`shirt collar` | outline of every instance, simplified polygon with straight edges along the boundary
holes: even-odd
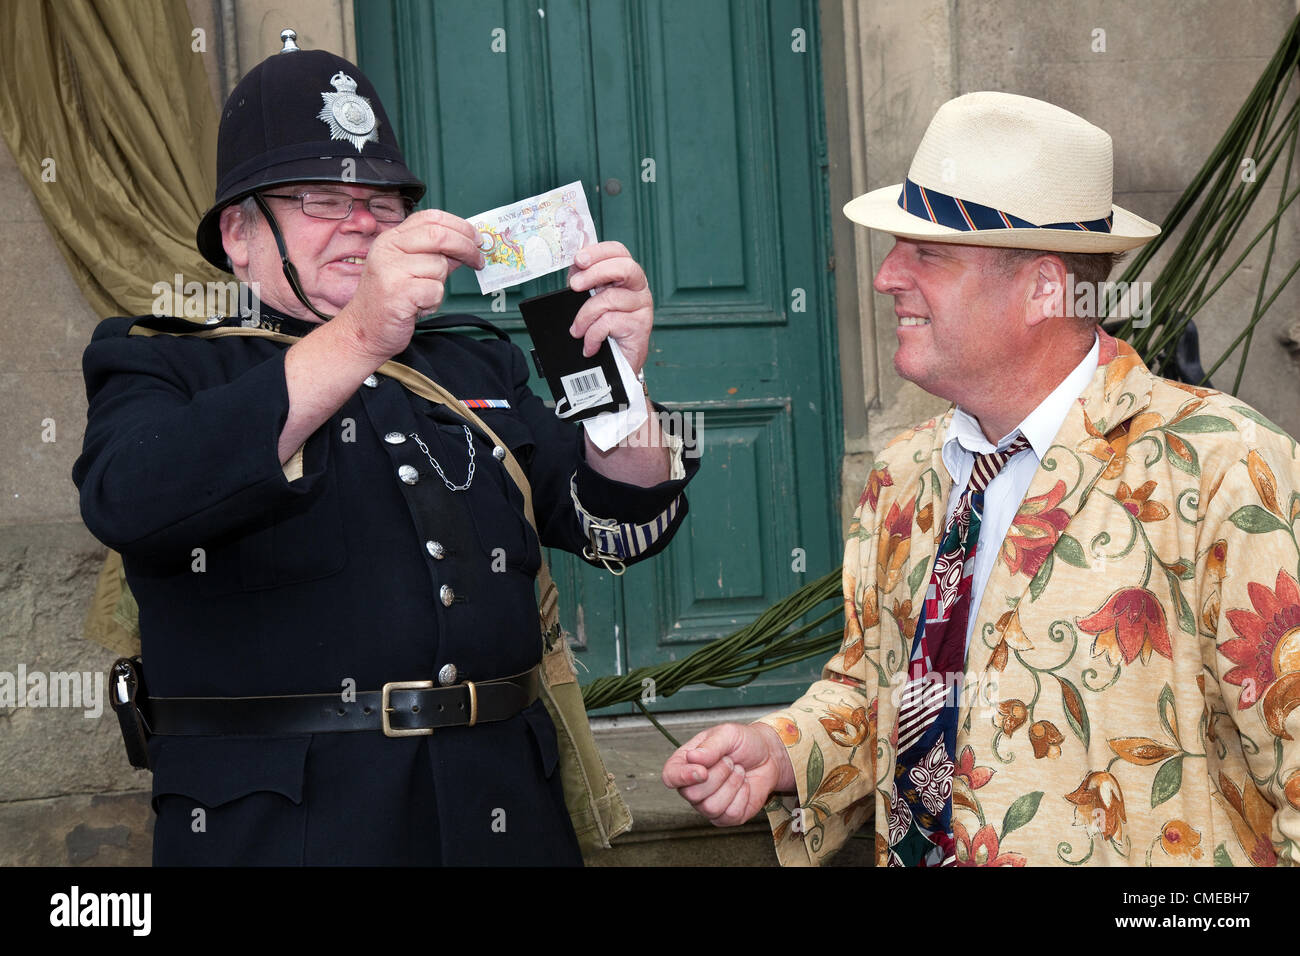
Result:
[[[955,409],[944,440],[943,457],[951,473],[953,469],[951,461],[959,460],[963,451],[968,454],[989,453],[1006,446],[1019,433],[1024,435],[1038,460],[1042,459],[1068,415],[1071,403],[1081,395],[1093,378],[1099,365],[1099,340],[1095,334],[1092,347],[1083,359],[1033,411],[1015,428],[993,445],[985,437],[977,419],[959,406]]]

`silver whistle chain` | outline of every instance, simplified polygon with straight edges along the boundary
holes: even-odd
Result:
[[[466,437],[469,463],[466,481],[460,485],[453,484],[447,477],[438,461],[432,456],[427,446],[417,433],[411,432],[410,436],[424,453],[433,467],[448,489],[453,492],[465,491],[471,487],[475,472],[475,452],[471,432],[467,426],[462,426]]]

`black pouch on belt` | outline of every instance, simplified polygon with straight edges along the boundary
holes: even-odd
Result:
[[[147,698],[147,690],[144,683],[142,664],[140,657],[128,658],[120,658],[113,664],[109,674],[110,703],[118,718],[128,758],[132,766],[141,769],[150,769],[148,743],[150,732],[141,708]]]

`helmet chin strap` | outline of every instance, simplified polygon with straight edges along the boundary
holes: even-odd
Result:
[[[260,194],[253,192],[253,198],[266,219],[276,244],[281,259],[283,273],[291,289],[302,304],[324,322],[334,317],[327,315],[316,308],[308,299],[303,290],[295,267],[289,258],[284,240],[272,211]]]

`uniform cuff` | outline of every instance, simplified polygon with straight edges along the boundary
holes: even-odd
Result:
[[[688,510],[683,490],[700,466],[696,448],[686,448],[673,416],[663,415],[660,420],[668,426],[661,433],[665,444],[671,451],[670,479],[648,488],[612,479],[597,472],[586,462],[585,453],[570,481],[570,497],[583,534],[588,543],[584,555],[589,561],[630,563],[652,555],[663,549]],[[667,411],[659,405],[655,411]]]

